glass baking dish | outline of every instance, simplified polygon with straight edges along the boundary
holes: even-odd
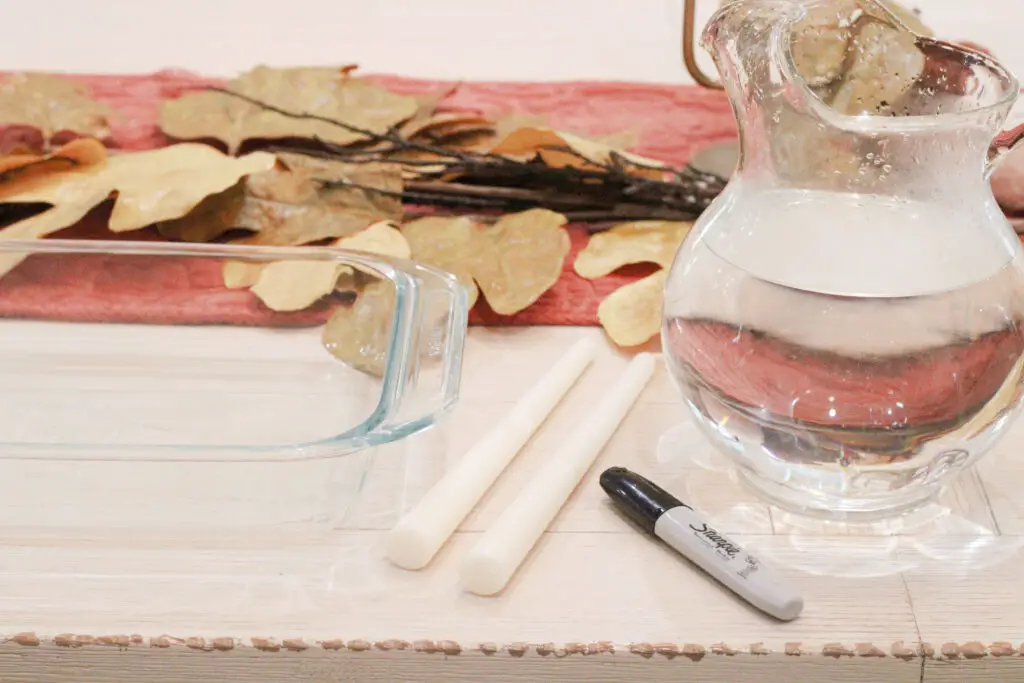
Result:
[[[370,448],[402,438],[432,425],[457,402],[467,318],[467,293],[452,275],[408,261],[327,247],[276,248],[136,240],[0,240],[0,528],[234,528],[332,521],[358,493]],[[268,269],[273,263],[290,269],[292,282],[330,271],[339,277],[334,290],[295,310],[273,310],[247,286],[225,287],[226,268]],[[359,281],[387,294],[357,316]],[[326,334],[338,314],[343,343]]]

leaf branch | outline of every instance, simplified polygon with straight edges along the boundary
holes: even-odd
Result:
[[[601,163],[567,147],[552,148],[580,159],[580,165],[549,166],[538,155],[528,161],[503,155],[422,142],[404,137],[395,126],[382,134],[326,116],[292,111],[225,88],[214,87],[210,89],[285,117],[323,122],[360,135],[364,139],[349,147],[318,140],[316,149],[284,143],[273,144],[269,150],[357,164],[392,163],[401,165],[418,178],[407,182],[401,192],[353,184],[346,181],[324,181],[327,188],[343,186],[395,197],[414,205],[473,209],[518,210],[541,207],[563,212],[577,221],[660,219],[685,220],[697,217],[724,188],[725,180],[687,168],[680,169],[642,164],[614,151]],[[650,171],[662,172],[662,178],[650,178]],[[421,158],[400,158],[413,152]]]

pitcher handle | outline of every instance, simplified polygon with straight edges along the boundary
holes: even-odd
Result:
[[[975,43],[968,41],[947,42],[919,36],[918,46],[926,57],[925,70],[923,76],[931,87],[961,95],[966,94],[970,87],[971,73],[978,60],[992,59],[992,55],[987,49]],[[1004,157],[1024,139],[1024,122],[997,134],[993,139],[988,150],[984,175],[986,179],[990,177]]]
[[[723,85],[704,73],[696,60],[697,33],[696,24],[696,0],[684,0],[682,35],[682,51],[684,64],[687,70],[696,83],[704,87],[712,89],[723,89]]]
[[[985,172],[986,178],[990,177],[998,166],[1000,161],[1024,139],[1024,122],[1014,127],[999,133],[994,139],[988,150],[987,161]]]

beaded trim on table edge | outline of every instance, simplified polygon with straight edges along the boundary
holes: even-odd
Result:
[[[647,658],[660,657],[668,658],[683,657],[697,662],[708,656],[763,656],[778,654],[758,642],[740,650],[721,643],[709,646],[667,643],[632,643],[620,646],[609,641],[593,642],[572,642],[563,644],[514,642],[503,646],[493,643],[480,643],[467,647],[450,640],[421,640],[409,641],[394,639],[373,642],[361,639],[316,641],[311,643],[298,639],[251,638],[248,644],[234,638],[179,638],[166,635],[146,638],[140,635],[91,636],[87,635],[63,634],[43,639],[30,631],[4,640],[29,648],[47,644],[70,648],[91,646],[127,648],[138,647],[162,648],[181,647],[198,651],[229,651],[238,648],[251,648],[266,652],[299,652],[317,648],[327,651],[407,651],[424,654],[460,655],[474,652],[491,656],[502,655],[523,657],[531,654],[544,657],[588,656],[627,653]],[[818,653],[807,649],[799,643],[787,643],[781,653],[786,656],[819,656],[835,658],[892,658],[910,660],[922,658],[952,660],[1024,656],[1024,644],[1019,648],[1008,642],[997,642],[987,646],[981,642],[947,643],[937,648],[929,644],[909,646],[898,640],[887,651],[869,643],[857,643],[852,648],[838,643],[823,645]]]

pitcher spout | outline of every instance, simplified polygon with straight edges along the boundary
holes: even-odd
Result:
[[[860,0],[732,0],[721,7],[707,25],[701,39],[702,46],[711,53],[735,115],[741,142],[741,155],[738,170],[754,168],[784,174],[815,174],[831,159],[836,170],[853,170],[839,161],[842,151],[834,148],[830,126],[810,102],[819,101],[846,113],[861,113],[860,109],[872,108],[895,99],[891,92],[920,71],[919,65],[874,64],[876,73],[886,66],[900,75],[895,85],[890,78],[866,79],[864,69],[850,59],[855,34],[876,29],[862,27],[875,16],[865,13]],[[893,52],[885,41],[893,37],[879,33],[867,37],[891,63]]]
[[[751,152],[764,149],[766,131],[759,121],[773,108],[773,101],[780,97],[786,84],[777,53],[781,31],[804,13],[801,0],[734,0],[725,4],[712,16],[701,36],[701,46],[711,54],[734,113],[741,143],[737,171],[749,166]]]
[[[976,181],[983,181],[998,158],[1024,138],[1024,127],[997,136],[1019,92],[1018,81],[986,53],[936,40],[914,14],[883,0],[732,0],[719,9],[703,31],[701,43],[712,55],[736,117],[741,149],[736,175],[786,187],[835,187],[837,176],[846,177],[849,191],[877,192],[884,188],[911,193],[922,192],[921,181],[933,175],[920,169],[926,162],[948,167],[954,164]]]

